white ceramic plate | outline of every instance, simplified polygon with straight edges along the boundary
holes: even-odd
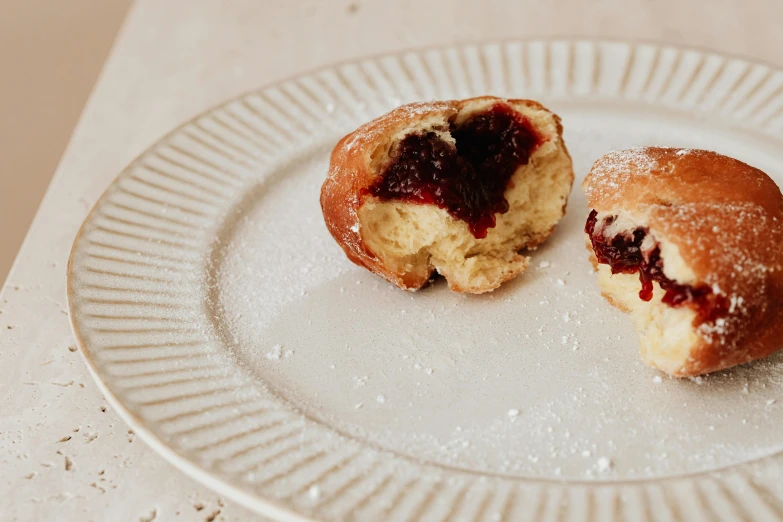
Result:
[[[412,295],[351,264],[325,230],[317,200],[331,149],[340,137],[366,121],[407,101],[490,95],[538,98],[562,116],[578,179],[598,156],[612,149],[655,144],[713,149],[752,163],[783,183],[783,73],[763,65],[700,51],[616,42],[532,41],[421,50],[336,66],[248,94],[209,111],[174,131],[131,164],[98,202],[76,240],[70,264],[69,297],[73,327],[91,371],[114,406],[148,443],[187,473],[266,516],[283,521],[319,521],[718,520],[783,520],[783,357],[778,357],[696,380],[670,380],[641,365],[631,322],[600,298],[580,233],[588,210],[577,178],[566,216],[544,247],[532,253],[531,270],[487,296],[456,295],[441,283]]]

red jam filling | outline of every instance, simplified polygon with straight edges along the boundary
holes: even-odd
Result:
[[[640,298],[645,301],[650,301],[653,296],[653,282],[658,282],[665,293],[661,301],[673,307],[685,305],[695,308],[701,322],[712,321],[728,314],[730,303],[726,297],[714,293],[711,287],[703,284],[696,286],[679,284],[665,276],[663,269],[664,263],[660,256],[660,249],[657,245],[650,252],[643,252],[641,247],[647,233],[646,229],[638,228],[628,235],[618,235],[608,238],[601,232],[614,221],[613,217],[606,218],[597,231],[597,211],[592,210],[586,222],[585,231],[590,237],[593,250],[599,263],[609,265],[613,274],[623,273],[628,274],[639,273],[641,283]]]
[[[527,164],[532,153],[543,141],[528,120],[506,105],[497,104],[485,112],[471,118],[458,127],[452,126],[450,131],[457,145],[443,141],[433,132],[408,135],[400,141],[392,160],[368,191],[378,199],[433,204],[448,211],[452,217],[465,221],[474,237],[485,238],[488,230],[496,225],[495,213],[506,213],[510,207],[504,195],[513,174],[519,166]]]

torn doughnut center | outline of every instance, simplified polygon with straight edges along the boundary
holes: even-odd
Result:
[[[528,163],[532,154],[543,140],[525,117],[504,104],[497,104],[486,111],[473,116],[458,126],[451,122],[449,130],[456,143],[448,142],[434,132],[411,134],[401,140],[392,155],[392,160],[369,188],[369,193],[383,201],[395,200],[435,205],[446,210],[452,217],[466,222],[473,236],[478,239],[486,237],[488,229],[496,225],[495,214],[508,212],[509,204],[504,195],[510,180],[518,167]]]
[[[637,228],[631,232],[608,237],[604,233],[604,229],[614,222],[615,217],[611,216],[604,219],[599,223],[596,210],[592,210],[585,225],[585,231],[590,238],[593,250],[599,263],[609,265],[613,274],[633,274],[638,272],[641,284],[639,296],[643,301],[651,301],[654,290],[653,282],[657,282],[665,293],[662,299],[663,303],[673,307],[688,306],[696,311],[699,322],[713,321],[728,314],[730,307],[730,301],[724,296],[714,293],[711,287],[705,284],[695,286],[680,284],[668,278],[663,271],[664,264],[659,245],[649,241],[645,242],[648,232],[646,228]]]

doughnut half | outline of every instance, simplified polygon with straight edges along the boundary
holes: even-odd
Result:
[[[528,260],[520,251],[534,248],[546,239],[563,215],[573,181],[572,162],[562,138],[560,118],[535,101],[482,97],[463,100],[408,104],[368,123],[343,138],[333,150],[328,175],[321,189],[321,205],[326,225],[349,259],[407,290],[419,289],[431,280],[435,271],[444,276],[453,291],[475,293],[489,292],[525,270]]]
[[[591,212],[585,228],[588,246],[604,296],[615,306],[631,314],[640,335],[641,355],[646,363],[674,376],[692,376],[712,372],[764,357],[783,348],[783,197],[779,188],[765,173],[735,159],[705,150],[648,147],[612,152],[596,161],[583,185]]]

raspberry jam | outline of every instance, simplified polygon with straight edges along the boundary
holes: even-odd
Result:
[[[660,249],[657,245],[651,250],[647,252],[642,251],[642,244],[647,234],[647,229],[638,228],[628,235],[617,235],[609,239],[602,234],[603,229],[614,221],[613,217],[606,218],[597,231],[597,211],[592,210],[585,225],[585,232],[589,235],[593,250],[599,263],[609,265],[613,274],[623,273],[628,274],[639,273],[641,283],[640,298],[645,301],[650,301],[653,296],[653,282],[658,282],[665,293],[661,301],[673,307],[686,305],[695,309],[701,322],[712,321],[728,314],[731,302],[724,296],[715,294],[709,286],[704,284],[696,286],[678,284],[663,273],[663,261],[660,256]]]
[[[495,213],[506,213],[510,207],[504,195],[510,179],[518,167],[528,163],[531,155],[542,141],[530,122],[507,105],[497,104],[485,112],[471,118],[458,127],[452,126],[450,131],[457,145],[446,142],[434,133],[411,134],[402,139],[394,152],[392,160],[368,191],[372,195],[382,200],[404,201],[435,205],[448,211],[452,217],[465,221],[474,237],[485,238],[488,230],[496,225]]]

